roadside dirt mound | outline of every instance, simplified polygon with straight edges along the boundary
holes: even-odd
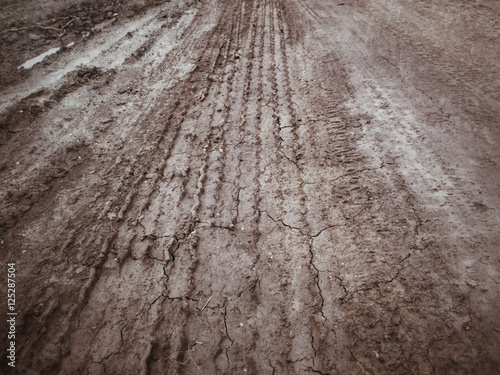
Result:
[[[158,5],[162,2],[155,0],[140,0],[123,2],[118,0],[110,0],[108,1],[100,1],[76,2],[65,8],[65,2],[51,2],[45,6],[40,6],[43,10],[43,19],[40,13],[30,8],[31,2],[9,5],[7,10],[9,14],[14,15],[24,11],[23,17],[3,18],[3,26],[0,30],[0,88],[18,82],[32,71],[23,69],[17,70],[24,62],[47,51],[51,48],[58,47],[65,48],[72,43],[84,43],[91,39],[95,33],[99,33],[104,28],[119,22],[125,22],[132,17],[142,13],[151,7]],[[50,56],[43,63],[50,64]]]

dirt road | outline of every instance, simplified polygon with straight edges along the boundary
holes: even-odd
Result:
[[[0,361],[4,373],[51,374],[497,374],[500,368],[500,140],[499,7],[497,1],[321,0],[238,0],[94,2],[79,7],[67,1],[33,9],[29,2],[6,7],[2,35],[0,159],[0,208],[1,263],[16,263],[16,369],[10,368],[5,354]],[[25,61],[58,45],[61,50],[30,69],[16,69]],[[2,287],[2,315],[6,309],[6,281]],[[7,335],[1,334],[2,349],[8,347]]]

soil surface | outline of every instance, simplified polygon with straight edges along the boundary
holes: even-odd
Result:
[[[500,370],[500,5],[495,0],[352,0],[133,0],[57,1],[1,1],[0,54],[0,260],[2,264],[2,315],[7,313],[7,263],[16,263],[16,369],[8,367],[6,318],[2,323],[0,372],[10,374],[498,374]],[[54,47],[60,50],[28,69],[17,67]]]

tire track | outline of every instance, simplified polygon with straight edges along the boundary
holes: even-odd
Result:
[[[125,202],[121,208],[118,214],[118,220],[122,220],[125,213],[130,207],[131,203],[135,198],[135,194],[133,190],[136,190],[141,184],[142,180],[138,179],[132,184],[132,189],[129,193],[125,198]],[[140,115],[136,118],[132,117],[131,122],[138,122],[143,123],[148,121],[148,117],[150,117],[150,111],[154,109],[154,105],[150,105],[149,109],[145,109],[142,111],[137,111]],[[101,219],[105,217],[109,212],[113,205],[113,200],[107,200],[106,204],[99,217]],[[115,169],[117,165],[121,164],[122,157],[118,157],[119,163],[118,162],[106,173],[109,178],[109,171],[112,170],[116,171]],[[124,181],[122,181],[122,184],[115,189],[118,191],[122,190],[124,187]],[[129,169],[134,170],[135,168],[134,164],[138,161],[134,158],[134,161],[132,165]],[[143,168],[145,169],[149,169],[149,165]],[[166,150],[170,150],[172,148],[167,147]],[[168,155],[165,155],[164,159],[168,158]],[[154,99],[152,102],[156,104]],[[71,242],[71,238],[67,240]],[[128,172],[123,174],[128,175]],[[159,141],[157,145],[160,145]],[[131,135],[134,137],[136,135]]]
[[[255,266],[256,260],[255,245],[258,232],[256,225],[256,215],[260,214],[252,202],[252,197],[258,196],[257,186],[258,180],[254,177],[258,173],[252,160],[258,160],[261,153],[253,148],[259,145],[259,139],[249,126],[256,122],[250,120],[249,103],[253,81],[252,73],[258,70],[255,61],[258,47],[256,41],[258,27],[261,17],[259,3],[254,1],[245,1],[245,9],[250,9],[246,18],[249,25],[246,44],[239,58],[242,62],[243,67],[237,77],[239,83],[236,87],[241,87],[241,105],[234,103],[234,121],[239,122],[238,133],[232,137],[239,142],[235,147],[237,166],[229,169],[227,176],[235,174],[234,191],[236,209],[232,217],[229,229],[234,232],[229,235],[233,238],[226,248],[238,249],[234,256],[239,259],[241,267],[236,275],[227,276],[234,279],[234,283],[229,290],[223,288],[225,296],[221,300],[224,310],[224,330],[226,338],[218,344],[220,348],[215,358],[219,370],[223,372],[234,371],[242,366],[251,371],[256,366],[251,354],[255,348],[255,344],[259,336],[254,318],[256,306],[256,283]],[[237,362],[238,353],[250,344],[245,356],[245,363]],[[242,303],[252,306],[248,311],[242,311],[237,307]],[[255,154],[254,158],[249,159],[249,154]],[[219,242],[224,245],[225,240]]]
[[[255,41],[255,34],[254,19],[255,13],[251,3],[243,0],[241,8],[242,14],[238,28],[237,45],[243,48],[234,51],[234,58],[238,60],[237,68],[239,73],[235,75],[236,83],[236,87],[228,125],[230,128],[231,132],[226,141],[227,159],[235,161],[234,163],[225,163],[223,186],[221,194],[223,197],[231,196],[231,203],[230,207],[223,208],[215,215],[222,220],[217,225],[234,229],[239,221],[239,208],[241,201],[240,196],[242,188],[240,181],[242,176],[242,158],[246,135],[245,133],[246,117],[245,118],[247,104],[246,97],[247,87],[249,83],[248,79],[251,69],[251,62],[246,56],[248,52],[252,48]],[[228,221],[224,218],[229,217]]]
[[[136,193],[130,192],[127,196],[124,204],[119,212],[119,219],[124,221],[125,217],[130,217],[135,210],[134,208],[135,206],[133,202]],[[143,189],[144,178],[142,177],[137,178],[132,186],[135,190],[139,190]],[[149,206],[149,202],[151,198],[151,192],[145,195],[149,198],[142,205],[139,209],[139,213],[143,211],[145,207]],[[172,141],[166,148],[167,150],[171,150],[173,145],[174,145],[178,135],[178,130],[176,132]],[[158,181],[160,177],[158,173],[154,178],[153,188]],[[98,282],[91,277],[92,285],[94,285]],[[168,152],[163,158],[163,160],[168,159]],[[157,150],[161,145],[161,138],[158,143]],[[70,238],[67,242],[68,243],[75,241]],[[147,165],[144,169],[151,169]],[[92,293],[89,291],[85,293],[87,294]],[[137,236],[133,236],[132,241],[135,237]],[[176,130],[179,129],[177,125]],[[160,163],[160,168],[162,165]],[[153,194],[155,190],[153,189]],[[153,163],[149,164],[152,165]],[[84,289],[87,290],[88,288]]]
[[[193,358],[203,358],[201,354],[205,353],[205,358],[210,357],[214,358],[215,366],[221,370],[226,371],[234,366],[231,361],[234,351],[241,352],[242,344],[249,341],[245,337],[250,339],[255,338],[255,331],[249,328],[250,330],[249,334],[239,332],[234,328],[240,324],[240,317],[241,313],[234,302],[230,302],[235,294],[239,301],[246,298],[245,290],[238,292],[233,291],[234,286],[229,287],[224,293],[226,297],[222,296],[222,292],[225,288],[217,282],[211,285],[211,295],[218,295],[217,291],[221,291],[218,297],[222,300],[222,311],[224,315],[224,330],[226,339],[221,338],[219,345],[219,350],[211,355],[210,349],[204,350],[203,347],[193,349]],[[229,238],[227,238],[228,228],[219,228],[221,229],[211,230],[200,229],[200,233],[203,233],[202,238],[212,233],[211,237],[220,238],[215,243],[219,245],[223,249],[227,249],[225,254],[220,255],[226,258],[233,256],[233,249],[238,251],[234,252],[234,257],[242,258],[242,254],[239,250],[241,247],[241,242],[236,243],[236,241],[241,241],[240,237],[239,228],[236,228],[236,238],[229,231]],[[219,258],[219,254],[213,253],[202,262],[203,269],[199,268],[201,275],[205,275],[220,267],[216,264],[224,259]],[[209,297],[204,290],[200,290],[195,293],[196,297],[201,296],[205,299]],[[252,363],[252,357],[247,357],[246,363],[249,368],[256,367]],[[234,85],[235,77],[231,73],[230,80],[232,85]],[[227,125],[227,117],[229,113],[226,113],[222,124]],[[186,369],[188,371],[190,365],[194,372],[193,364],[187,362]],[[237,274],[243,270],[234,270]],[[227,98],[230,101],[230,92]],[[236,278],[234,282],[239,283]],[[228,103],[224,106],[228,108]],[[211,314],[207,312],[209,318]],[[221,309],[220,303],[218,309]],[[193,363],[196,365],[196,359]],[[191,334],[193,338],[195,334]]]
[[[136,121],[140,123],[151,123],[164,124],[163,130],[159,134],[156,132],[149,134],[150,140],[143,143],[154,145],[148,151],[148,155],[151,162],[145,165],[139,173],[143,171],[148,171],[153,163],[158,161],[156,158],[151,158],[151,156],[157,155],[160,148],[164,149],[164,155],[161,160],[167,160],[170,156],[171,151],[176,143],[180,128],[183,121],[176,119],[175,113],[179,112],[183,113],[203,100],[203,95],[200,96],[196,102],[191,105],[180,105],[178,98],[189,94],[192,89],[181,86],[181,94],[176,95],[168,91],[169,88],[165,88],[158,96],[154,91],[151,92],[157,96],[151,97],[144,102],[149,103],[150,112],[144,109],[139,113],[144,113],[141,120]],[[204,29],[200,25],[202,19],[195,19],[191,27],[186,31],[182,47],[176,49],[164,59],[164,64],[174,68],[174,70],[166,69],[162,64],[158,67],[157,71],[167,70],[164,74],[166,77],[171,76],[177,76],[179,67],[186,65],[186,56],[192,56],[203,44],[200,39],[192,34]],[[169,145],[162,145],[165,135],[173,130],[174,136]],[[165,110],[155,111],[153,110],[158,107],[160,102],[171,102]],[[211,84],[210,80],[202,80],[202,92],[206,92],[209,88]],[[194,71],[194,75],[200,75],[196,72],[203,63],[199,56],[196,66],[199,68]],[[132,134],[133,138],[137,137],[142,128],[139,126],[136,134]],[[192,40],[198,41],[194,44]]]
[[[200,196],[200,205],[204,207],[205,211],[201,212],[196,211],[195,217],[197,221],[204,222],[208,213],[208,219],[213,215],[218,203],[218,198],[225,161],[224,142],[229,108],[234,82],[235,69],[228,61],[231,50],[235,48],[233,44],[237,42],[241,13],[241,3],[235,7],[230,18],[232,22],[228,28],[230,37],[221,47],[214,68],[222,78],[221,87],[217,90],[219,101],[224,109],[217,108],[217,104],[212,106],[210,119],[211,129],[208,139],[207,147],[203,163],[208,167],[206,188]],[[199,350],[194,351],[192,341],[196,342],[196,333],[190,331],[191,326],[201,327],[205,326],[211,332],[210,325],[206,321],[206,317],[196,314],[199,310],[196,303],[192,312],[186,319],[181,336],[181,347],[176,357],[176,361],[183,364],[182,371],[195,371],[190,369],[193,364],[199,369],[198,361],[202,367],[208,366],[207,371],[213,371],[215,364],[205,363],[203,358],[214,357],[213,348],[209,348],[206,352],[201,345]],[[210,284],[206,285],[203,278],[198,281],[197,274],[205,275],[209,270],[205,270],[206,265],[211,263],[211,257],[207,257],[207,249],[197,244],[197,248],[201,250],[195,257],[195,263],[191,273],[192,281],[184,294],[194,301],[198,301],[203,298],[208,301],[209,296],[206,292],[207,288],[212,289],[212,297],[214,292]],[[200,238],[203,238],[204,230],[199,227]]]
[[[182,337],[171,346],[171,355],[175,360],[173,367],[180,371],[188,371],[188,362],[197,366],[193,361],[190,361],[189,344],[188,338],[189,334],[186,323],[192,316],[191,310],[196,312],[196,299],[189,297],[185,297],[191,302],[189,307],[185,307],[188,310],[183,327],[180,332]],[[205,168],[209,165],[213,164],[208,148],[212,145],[217,137],[223,137],[224,133],[217,133],[222,129],[217,129],[213,124],[217,116],[216,108],[212,106],[210,117],[208,123],[211,124],[211,129],[207,137],[209,143],[204,146],[208,146],[206,150],[202,166]],[[219,48],[218,57],[214,60],[213,69],[219,69],[219,63],[225,63],[224,59],[227,59],[230,44],[225,44],[220,48],[225,48],[226,52]],[[207,176],[199,180],[197,193],[200,199],[208,195],[202,193],[204,178],[213,179],[210,169]],[[199,210],[202,204],[202,199],[192,207],[191,216],[193,218],[198,215]],[[191,249],[193,253],[199,248],[198,239],[195,239],[191,245]],[[196,286],[193,282],[186,291],[186,296],[192,293]],[[193,274],[194,270],[198,268],[198,258],[193,262],[193,268],[189,274]],[[223,14],[220,18],[227,18]],[[169,300],[175,298],[179,297],[169,297]],[[220,58],[221,54],[223,57],[222,61]],[[210,207],[204,204],[203,207]],[[219,31],[224,34],[223,30]],[[171,278],[175,276],[171,274]],[[192,254],[192,256],[198,256]]]
[[[300,60],[309,54],[303,49],[302,45],[294,46],[296,51],[295,55],[287,51],[284,56],[298,56],[291,64],[296,69],[296,73],[285,70],[288,74],[285,80],[289,85],[289,108],[295,118],[301,118],[301,124],[296,128],[300,135],[295,143],[302,146],[298,154],[303,173],[301,177],[301,190],[305,199],[306,211],[303,223],[313,223],[307,230],[310,268],[313,275],[316,289],[310,291],[318,296],[316,303],[317,310],[313,310],[310,316],[317,318],[309,322],[312,347],[315,355],[301,363],[301,371],[328,373],[332,371],[342,373],[356,372],[354,368],[344,367],[343,363],[337,364],[333,359],[341,353],[344,358],[350,356],[346,349],[337,347],[339,342],[345,342],[348,346],[349,340],[338,327],[344,315],[337,307],[346,296],[343,280],[337,276],[338,272],[335,268],[331,258],[336,256],[330,253],[339,241],[338,237],[330,237],[333,241],[318,241],[318,237],[328,234],[336,228],[345,226],[343,215],[338,209],[332,210],[332,202],[338,201],[334,191],[342,188],[342,182],[333,187],[329,180],[334,181],[345,175],[356,174],[356,170],[345,171],[343,166],[351,164],[351,150],[345,148],[347,135],[345,131],[347,127],[344,116],[339,112],[336,103],[343,91],[331,92],[324,96],[318,93],[318,86],[336,88],[336,72],[321,70],[321,74],[317,74]],[[293,99],[293,91],[305,94],[302,100]],[[330,140],[327,145],[323,144],[325,139]],[[297,104],[309,107],[297,107]],[[295,90],[291,86],[294,81]],[[315,18],[319,19],[318,15],[314,14]],[[293,80],[289,77],[295,75]]]
[[[266,310],[268,297],[262,293],[262,279],[260,261],[262,255],[261,244],[262,234],[260,227],[262,220],[261,206],[262,198],[262,162],[265,153],[264,144],[262,139],[263,103],[265,99],[263,95],[264,75],[263,60],[264,52],[264,30],[267,2],[254,2],[256,9],[257,18],[254,24],[255,28],[252,38],[253,49],[250,56],[252,60],[251,67],[248,72],[249,76],[245,79],[248,83],[246,92],[247,98],[245,116],[245,125],[250,132],[244,135],[249,138],[249,142],[253,150],[255,163],[245,160],[246,170],[253,171],[250,181],[242,196],[250,198],[251,205],[243,205],[239,215],[246,218],[240,225],[242,231],[248,229],[252,237],[251,241],[252,247],[251,261],[252,283],[248,294],[244,295],[242,301],[249,300],[254,308],[247,314],[234,314],[232,325],[235,332],[238,328],[238,321],[247,323],[241,329],[251,337],[251,350],[246,356],[246,364],[251,372],[262,372],[263,357],[259,344],[263,339],[269,342],[270,332],[266,332],[261,327],[266,324],[262,318]],[[238,343],[230,348],[229,355],[233,363],[237,363],[238,351],[245,347],[246,335],[240,334]],[[248,316],[256,318],[253,324],[248,324]],[[232,308],[236,313],[240,310]],[[246,192],[249,186],[251,191]],[[237,368],[233,366],[233,371]]]
[[[246,97],[245,119],[244,126],[249,130],[245,135],[252,149],[254,156],[252,161],[246,159],[242,163],[251,174],[245,179],[248,183],[241,198],[248,197],[248,204],[243,204],[239,211],[242,222],[237,226],[237,230],[248,232],[248,243],[252,244],[249,250],[250,262],[249,267],[251,275],[249,283],[248,293],[243,294],[241,299],[231,304],[232,316],[230,321],[234,332],[238,332],[237,340],[230,348],[228,356],[233,364],[238,364],[238,353],[246,347],[251,342],[246,355],[244,366],[248,371],[256,373],[262,372],[263,360],[264,356],[258,344],[263,340],[268,342],[272,333],[262,329],[266,324],[263,318],[271,310],[271,305],[266,303],[270,298],[262,293],[262,276],[260,268],[260,261],[262,254],[261,245],[262,233],[260,227],[262,220],[261,206],[263,185],[262,184],[263,159],[265,154],[264,144],[262,134],[264,91],[264,72],[263,60],[265,52],[264,29],[265,25],[267,1],[263,2],[255,1],[256,17],[252,38],[251,65],[248,71]],[[238,304],[248,300],[253,308],[248,312],[239,311]],[[234,365],[230,370],[235,371],[238,367]],[[245,325],[238,327],[240,321]]]
[[[292,88],[290,84],[289,69],[287,58],[286,44],[281,37],[281,32],[285,27],[275,12],[273,7],[271,18],[271,53],[273,57],[274,78],[274,86],[273,91],[277,92],[278,102],[278,107],[273,109],[274,115],[277,119],[277,130],[279,134],[280,146],[289,150],[282,161],[282,170],[287,172],[282,174],[287,177],[288,182],[283,193],[283,219],[277,220],[271,217],[273,221],[279,222],[287,233],[283,249],[294,249],[292,253],[285,254],[285,260],[291,270],[288,292],[293,298],[293,302],[289,306],[289,313],[291,322],[290,335],[292,339],[292,348],[289,357],[298,373],[302,372],[305,366],[309,367],[313,366],[317,350],[315,346],[313,333],[324,319],[323,315],[316,315],[323,305],[323,299],[319,282],[319,276],[313,260],[314,256],[311,249],[312,241],[309,234],[308,207],[306,203],[308,198],[304,191],[304,185],[303,174],[298,162],[300,155],[300,140],[295,131],[298,121],[297,115],[292,100]],[[303,319],[304,315],[309,317],[304,323]]]
[[[259,48],[255,55],[259,57],[258,71],[251,75],[259,77],[255,106],[257,110],[255,116],[256,122],[260,123],[259,130],[260,147],[262,148],[256,169],[263,173],[257,174],[259,189],[255,192],[259,210],[257,223],[258,227],[257,246],[258,256],[254,267],[258,275],[258,282],[254,299],[258,304],[256,314],[261,320],[258,325],[258,334],[259,340],[256,344],[255,362],[259,371],[269,371],[270,365],[263,359],[275,352],[287,358],[291,348],[291,343],[289,339],[283,337],[283,333],[268,328],[272,325],[271,321],[278,321],[287,328],[290,324],[285,307],[287,303],[284,298],[282,291],[286,289],[288,272],[284,266],[283,257],[280,249],[286,238],[286,234],[274,232],[272,241],[268,235],[277,227],[266,215],[270,210],[280,213],[282,209],[283,196],[278,183],[284,176],[282,165],[283,155],[274,153],[275,148],[279,148],[279,139],[274,128],[276,123],[275,109],[276,105],[276,73],[273,66],[274,62],[274,47],[272,41],[272,34],[274,30],[272,26],[272,5],[269,1],[263,5],[262,23],[257,25],[258,30],[262,30],[256,42]],[[284,368],[290,367],[284,364]]]
[[[326,231],[313,244],[320,263],[323,280],[322,285],[331,285],[328,300],[340,300],[340,304],[327,306],[326,316],[334,316],[342,329],[336,332],[338,339],[331,338],[332,345],[324,344],[325,347],[335,347],[335,341],[346,343],[347,348],[337,347],[337,353],[341,352],[344,358],[351,356],[362,371],[382,371],[378,361],[365,354],[371,347],[379,356],[382,350],[395,361],[390,364],[384,359],[385,372],[390,366],[395,372],[431,371],[431,357],[416,347],[411,355],[403,351],[390,339],[380,349],[375,343],[381,331],[392,332],[400,339],[401,327],[407,329],[420,319],[418,313],[407,315],[404,299],[399,293],[415,294],[404,276],[415,272],[410,264],[418,263],[423,267],[424,262],[418,249],[433,247],[427,254],[429,263],[442,274],[448,274],[442,259],[437,259],[435,246],[421,243],[421,236],[427,229],[415,207],[415,200],[409,192],[402,176],[397,174],[393,169],[394,160],[380,160],[380,167],[369,163],[356,154],[355,145],[357,134],[353,129],[361,124],[354,122],[342,123],[349,114],[344,107],[339,114],[338,129],[331,129],[330,134],[335,136],[332,165],[345,165],[335,173],[335,192],[329,192],[338,204],[345,227],[341,233],[337,228]],[[390,101],[383,100],[380,92],[375,99],[376,107],[383,113],[388,109],[396,113],[405,113],[404,106],[396,109]],[[323,79],[331,76],[332,67],[339,66],[334,56],[326,57],[324,65],[318,75]],[[333,369],[341,373],[350,373],[349,364],[341,364],[326,363],[318,370]],[[316,28],[325,33],[324,40],[337,32],[330,20]],[[416,271],[413,280],[424,290],[436,290],[437,286],[431,287],[428,280],[420,279],[420,272]],[[372,326],[358,335],[349,332],[359,325],[369,320]],[[418,348],[430,348],[429,353],[437,347],[419,335]],[[335,246],[337,253],[327,254],[331,243],[351,243],[352,249]],[[353,275],[365,261],[368,265],[365,278]],[[379,200],[387,192],[392,192],[383,209]],[[404,124],[394,124],[397,132],[409,133]],[[370,75],[371,67],[365,67],[362,78],[364,83]],[[359,261],[352,261],[347,258],[356,248]],[[445,328],[441,327],[441,334],[453,340]],[[362,304],[368,300],[373,301],[373,307],[369,308]],[[365,125],[364,131],[369,128],[379,128],[372,121],[372,125]],[[399,308],[394,310],[394,300],[400,299]],[[328,125],[328,123],[314,119],[314,124]],[[395,358],[405,358],[406,363],[396,362]],[[370,119],[361,119],[360,123],[369,124]],[[322,108],[318,107],[312,112],[321,113]],[[391,213],[391,217],[382,216],[382,212]],[[427,314],[425,325],[430,324],[430,318]],[[321,3],[311,5],[320,10]],[[353,88],[348,88],[348,98],[352,93]],[[436,297],[438,291],[424,303]],[[390,116],[386,116],[391,121],[395,120]],[[399,231],[393,228],[404,227]],[[335,87],[333,80],[330,85]]]

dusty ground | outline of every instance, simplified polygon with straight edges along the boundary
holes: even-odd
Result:
[[[70,0],[3,4],[0,33],[0,198],[1,263],[17,262],[17,368],[9,369],[5,354],[0,361],[2,373],[53,374],[498,374],[500,370],[500,147],[499,5],[497,1],[311,0],[94,1],[86,4]],[[16,67],[52,47],[61,47],[76,42],[26,71]],[[8,345],[5,333],[0,338],[2,350]]]

